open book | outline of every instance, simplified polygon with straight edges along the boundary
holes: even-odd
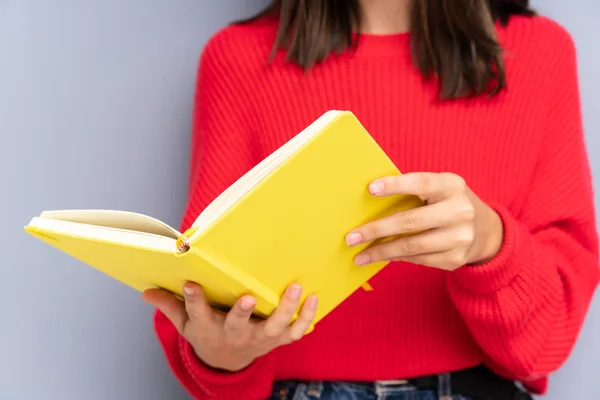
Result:
[[[328,111],[236,181],[203,210],[190,229],[183,233],[151,217],[124,211],[96,210],[78,210],[46,211],[33,218],[25,228],[28,233],[127,285],[141,291],[153,287],[161,287],[182,296],[182,285],[187,281],[197,282],[203,287],[210,303],[215,307],[228,308],[243,294],[252,294],[257,298],[256,316],[265,317],[271,314],[287,286],[294,281],[302,285],[304,298],[313,292],[319,296],[319,304],[315,324],[383,268],[386,263],[379,263],[366,267],[356,267],[352,259],[363,247],[347,247],[344,238],[350,230],[368,221],[393,213],[423,205],[417,196],[375,197],[368,193],[368,185],[373,179],[401,173],[350,111]]]

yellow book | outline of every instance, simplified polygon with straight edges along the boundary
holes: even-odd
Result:
[[[358,268],[353,262],[354,256],[365,247],[348,247],[345,242],[345,235],[354,228],[368,221],[403,210],[421,206],[423,201],[415,196],[374,197],[368,193],[368,183],[377,178],[401,173],[350,111],[332,111],[327,112],[241,177],[205,208],[185,235],[152,217],[130,212],[103,210],[72,210],[46,211],[33,218],[25,228],[28,233],[127,285],[141,291],[148,288],[161,287],[181,296],[183,282],[194,281],[203,287],[212,306],[228,309],[242,294],[252,294],[257,298],[256,317],[268,317],[275,308],[286,287],[294,281],[303,286],[303,299],[310,294],[318,294],[319,304],[314,325],[385,267],[385,262]]]

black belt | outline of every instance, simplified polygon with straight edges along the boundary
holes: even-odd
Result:
[[[499,376],[483,366],[476,367],[450,373],[450,383],[452,393],[458,394],[470,397],[475,400],[532,400],[533,398],[527,393],[518,388],[514,382]],[[439,375],[431,375],[408,380],[411,385],[421,390],[438,390]]]

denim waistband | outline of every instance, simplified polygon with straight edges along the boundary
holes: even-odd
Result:
[[[367,382],[347,382],[343,381],[331,382],[313,381],[309,382],[297,381],[281,381],[275,383],[271,400],[377,400],[381,399],[398,400],[471,400],[464,396],[452,394],[451,379],[450,374],[439,374],[438,379],[438,391],[420,390],[406,380],[398,380]]]

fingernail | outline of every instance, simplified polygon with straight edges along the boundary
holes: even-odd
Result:
[[[367,254],[359,254],[355,259],[355,264],[359,266],[361,266],[365,265],[369,263],[371,259],[369,255]]]
[[[255,305],[255,301],[253,299],[249,298],[243,298],[240,304],[242,309],[245,311],[249,311],[253,309]]]
[[[383,182],[372,182],[369,186],[369,191],[373,194],[379,194],[383,193],[384,189],[384,185]]]
[[[195,291],[191,288],[187,287],[184,287],[183,290],[185,295],[190,296],[194,295]]]
[[[308,303],[307,305],[310,311],[312,311],[316,310],[318,301],[317,297],[313,295],[308,298]]]
[[[296,301],[300,299],[302,289],[299,285],[293,284],[295,285],[291,285],[288,290],[288,295],[291,300]]]
[[[346,241],[349,246],[352,246],[358,244],[362,241],[362,236],[360,233],[356,232],[352,232],[346,236]]]

